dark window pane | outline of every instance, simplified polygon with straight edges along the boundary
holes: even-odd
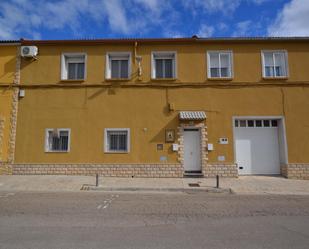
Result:
[[[283,76],[282,69],[280,66],[276,66],[275,68],[276,74],[276,76]]]
[[[277,127],[278,125],[278,121],[277,120],[273,120],[271,121],[272,127]]]
[[[264,127],[269,127],[270,125],[270,120],[263,120]]]
[[[221,68],[221,77],[229,77],[228,72],[228,68]]]
[[[155,62],[156,65],[155,70],[156,75],[154,76],[157,78],[161,78],[165,77],[163,75],[163,59],[156,59]]]
[[[269,66],[266,66],[265,69],[265,76],[268,77],[273,77],[274,75],[274,68]]]
[[[51,131],[49,134],[50,146],[50,150],[53,151],[68,151],[68,132],[66,131],[60,131],[59,136],[56,135],[58,134],[53,134]]]
[[[120,61],[118,60],[111,60],[111,78],[120,78],[119,65]]]
[[[164,78],[173,78],[173,60],[171,59],[166,59],[164,60],[165,64],[165,73]]]
[[[246,120],[240,120],[240,127],[246,127]]]
[[[248,127],[254,127],[254,120],[248,120]]]
[[[235,127],[238,127],[238,120],[235,120]]]
[[[108,132],[109,146],[109,150],[112,151],[121,151],[119,152],[127,151],[127,132],[125,131],[110,131]]]
[[[84,65],[85,67],[84,63],[78,63],[77,66],[77,79],[84,79]]]
[[[111,134],[110,137],[110,150],[115,150],[113,151],[117,150],[117,135],[115,135]]]
[[[68,66],[68,79],[75,79],[75,63],[69,63]]]
[[[54,136],[53,138],[52,136],[52,150],[54,151],[58,151],[59,149],[59,138]]]
[[[257,120],[255,121],[256,127],[262,127],[262,120]]]
[[[121,78],[127,78],[129,77],[128,72],[128,60],[121,60],[121,70],[120,68],[121,72]]]
[[[211,76],[209,77],[219,77],[220,76],[219,73],[219,68],[211,68],[210,71]]]

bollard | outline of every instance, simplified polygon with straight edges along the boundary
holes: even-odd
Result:
[[[99,183],[99,176],[100,175],[96,174],[96,187],[98,187]]]
[[[216,175],[216,188],[219,188],[219,175]]]

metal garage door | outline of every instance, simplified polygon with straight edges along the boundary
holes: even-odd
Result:
[[[238,170],[240,175],[253,174],[280,174],[279,146],[278,133],[278,120],[271,120],[267,119],[259,120],[245,120],[237,119],[235,122],[235,143],[236,161],[238,165]]]

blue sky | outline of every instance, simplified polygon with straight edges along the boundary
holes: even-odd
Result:
[[[0,0],[0,39],[18,39],[22,37],[28,39],[72,39],[95,38],[142,37],[190,37],[195,34],[201,37],[263,36],[309,36],[308,26],[309,22],[309,0]]]

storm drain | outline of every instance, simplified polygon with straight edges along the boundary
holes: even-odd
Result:
[[[88,184],[83,184],[80,190],[85,191],[89,191],[90,189],[90,185]]]
[[[200,187],[199,183],[188,183],[189,187]]]

